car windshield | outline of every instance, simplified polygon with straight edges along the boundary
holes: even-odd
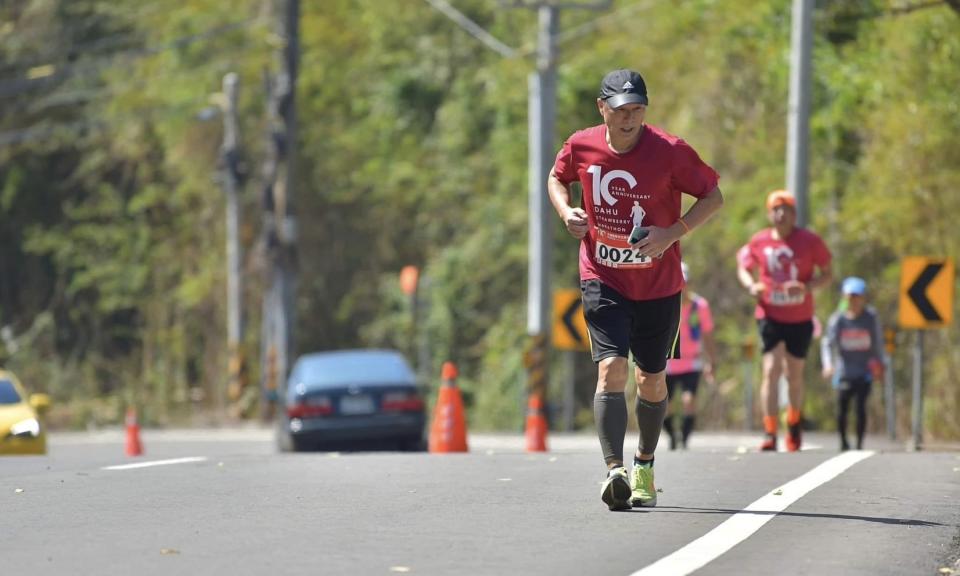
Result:
[[[10,380],[0,379],[0,405],[9,404],[16,404],[21,402],[20,396],[13,384]]]
[[[385,384],[414,384],[415,377],[411,369],[401,354],[391,351],[359,351],[331,352],[306,355],[299,360],[291,376],[291,384],[303,383],[313,387],[331,387],[348,385]]]

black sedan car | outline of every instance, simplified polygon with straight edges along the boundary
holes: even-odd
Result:
[[[392,350],[369,350],[365,349],[322,352],[303,355],[295,363],[282,394],[282,406],[277,433],[278,447],[284,451],[365,447],[387,447],[405,450],[421,450],[424,444],[425,407],[412,369],[400,353]]]

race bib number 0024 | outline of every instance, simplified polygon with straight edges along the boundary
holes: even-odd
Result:
[[[631,248],[625,235],[610,233],[603,230],[597,230],[597,236],[595,240],[595,248],[594,259],[599,264],[613,268],[628,269],[652,268],[652,261],[649,257],[641,256],[639,249]]]

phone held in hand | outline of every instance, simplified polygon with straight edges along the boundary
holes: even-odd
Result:
[[[649,230],[640,226],[634,226],[628,238],[628,242],[631,244],[634,244],[647,237],[649,233]]]

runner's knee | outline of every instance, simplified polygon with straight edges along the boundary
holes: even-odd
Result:
[[[597,393],[606,392],[622,392],[625,390],[627,381],[627,359],[622,357],[610,357],[598,361],[598,377],[596,391]]]
[[[660,372],[652,374],[637,369],[636,375],[638,395],[647,400],[656,402],[667,398],[667,390],[665,372]]]

